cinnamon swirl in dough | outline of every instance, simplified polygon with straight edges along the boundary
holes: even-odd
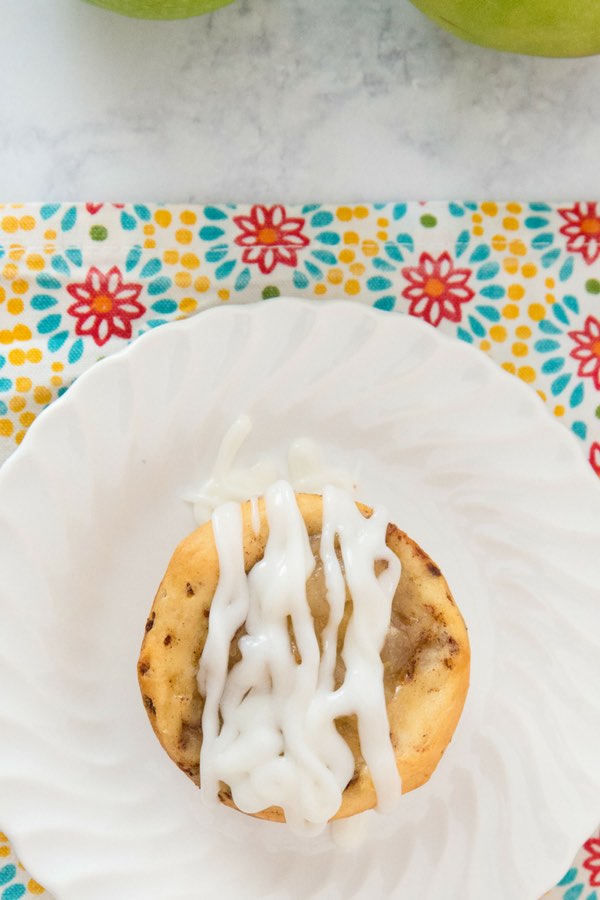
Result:
[[[470,649],[465,625],[441,570],[414,541],[393,524],[383,525],[383,536],[388,549],[400,562],[400,578],[393,590],[387,631],[380,656],[390,743],[404,793],[423,785],[432,775],[458,723],[468,689]],[[204,699],[198,687],[198,670],[207,639],[211,607],[220,579],[219,557],[212,522],[207,522],[184,539],[175,551],[150,610],[138,664],[139,685],[151,725],[167,754],[195,783],[199,784]],[[320,553],[324,513],[323,495],[297,493],[296,500],[314,558],[313,570],[306,582],[306,594],[321,655],[330,611],[323,563]],[[357,716],[345,714],[335,717],[335,727],[352,752],[353,761],[341,793],[341,803],[332,818],[347,817],[382,804],[364,757]],[[269,536],[269,519],[265,499],[240,504],[244,570],[248,574],[263,559]],[[338,692],[346,676],[343,645],[354,607],[351,594],[346,584],[342,618],[338,628],[333,690]],[[239,645],[247,631],[244,624],[238,627],[229,648],[228,672],[243,658]],[[283,809],[275,804],[252,814],[276,821],[284,821]],[[223,803],[235,807],[230,785],[220,781],[218,796]],[[297,664],[302,661],[290,619],[289,642]],[[355,504],[365,521],[370,519],[374,511],[361,504]],[[337,535],[334,544],[342,574],[345,570]],[[375,560],[375,574],[380,576],[390,563]]]

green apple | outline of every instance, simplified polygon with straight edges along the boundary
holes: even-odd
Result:
[[[88,0],[86,1],[101,7],[127,16],[148,19],[174,19],[191,17],[211,12],[232,2],[232,0]]]
[[[573,57],[600,54],[600,0],[411,0],[415,5],[443,28],[466,40],[491,48],[525,54],[552,57]]]

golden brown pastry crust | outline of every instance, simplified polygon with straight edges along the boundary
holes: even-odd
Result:
[[[426,553],[395,525],[388,525],[387,544],[402,562],[401,580],[393,602],[392,619],[414,622],[412,662],[399,678],[399,689],[389,693],[387,708],[391,734],[404,794],[422,785],[430,778],[451,738],[461,714],[469,685],[470,653],[466,627],[442,573]],[[203,701],[195,683],[199,661],[206,639],[210,606],[219,580],[219,564],[210,521],[190,534],[177,547],[157,592],[147,623],[138,664],[138,677],[143,699],[153,729],[170,758],[198,785]],[[354,752],[357,765],[353,779],[343,793],[342,804],[335,818],[345,817],[374,807],[377,799],[370,776],[360,753],[355,726],[349,722],[343,732]],[[261,528],[257,536],[252,529],[250,502],[242,504],[245,567],[247,572],[262,558],[269,532],[263,499],[259,501]],[[322,496],[311,494],[296,495],[310,537],[320,535],[322,519]],[[273,807],[257,815],[283,822],[282,810]],[[234,805],[225,785],[219,795],[224,804]],[[364,516],[370,517],[372,509],[357,503]]]

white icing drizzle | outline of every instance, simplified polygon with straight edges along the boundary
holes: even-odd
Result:
[[[342,654],[346,669],[344,683],[332,698],[333,711],[336,716],[356,713],[362,754],[369,769],[377,794],[379,812],[389,812],[396,804],[402,790],[390,738],[384,691],[383,666],[380,655],[390,622],[392,600],[400,579],[401,569],[399,558],[386,546],[386,535],[389,516],[382,506],[375,509],[370,519],[364,518],[349,495],[337,489],[327,487],[323,495],[323,534],[332,532],[338,536],[345,570],[345,578],[353,601],[353,611],[348,623]],[[328,600],[340,585],[340,578],[328,578],[328,568],[325,564],[326,587]],[[332,568],[340,566],[331,544],[328,557]],[[387,562],[387,566],[379,575],[375,575],[375,563],[378,559]]]
[[[250,604],[248,585],[245,577],[241,509],[238,503],[230,503],[220,507],[213,517],[212,526],[220,564],[219,580],[210,609],[209,629],[198,672],[198,687],[205,700],[202,722],[203,732],[203,742],[200,763],[200,773],[204,797],[207,803],[217,799],[218,779],[216,772],[219,736],[219,708],[228,678],[229,651],[232,637],[247,618]]]
[[[219,584],[211,605],[208,634],[198,673],[199,688],[205,698],[200,772],[203,798],[210,804],[216,803],[220,781],[227,783],[240,810],[253,814],[273,805],[282,806],[289,826],[297,833],[317,834],[340,808],[342,793],[354,773],[354,756],[334,725],[337,716],[357,714],[361,750],[375,786],[380,811],[390,810],[400,796],[401,786],[389,733],[380,654],[390,620],[392,599],[400,577],[400,560],[386,547],[387,513],[379,507],[370,519],[362,517],[350,495],[331,485],[325,488],[320,555],[323,563],[330,617],[324,631],[321,655],[305,585],[316,564],[292,485],[280,480],[264,492],[269,534],[264,556],[246,576],[244,569],[240,505],[232,502],[216,509],[212,519],[220,566]],[[342,686],[334,691],[337,633],[345,602],[345,582],[334,547],[337,536],[353,604],[342,651],[347,673]],[[238,639],[242,659],[227,673],[230,643],[245,620],[247,634]],[[300,663],[293,658],[287,621],[291,620]],[[388,566],[376,576],[375,560],[385,560]]]
[[[253,426],[250,417],[244,413],[233,423],[222,439],[212,471],[204,483],[186,498],[193,504],[194,515],[198,524],[204,524],[218,506],[232,500],[243,501],[263,494],[268,486],[280,478],[288,480],[297,491],[320,493],[325,484],[331,484],[351,492],[356,489],[357,473],[326,464],[323,451],[315,442],[306,438],[296,439],[289,447],[286,461],[263,458],[251,466],[244,467],[235,465],[237,457]],[[253,524],[255,532],[255,518]]]
[[[243,468],[234,468],[236,457],[252,429],[252,423],[248,415],[244,414],[239,417],[226,432],[221,442],[212,471],[206,481],[188,499],[193,503],[194,515],[199,525],[208,520],[215,509],[221,504],[234,500],[239,501],[262,494],[267,486],[275,481],[278,476],[277,468],[272,460],[265,459],[259,460],[254,466]]]

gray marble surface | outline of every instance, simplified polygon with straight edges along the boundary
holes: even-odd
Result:
[[[2,45],[0,77],[0,200],[70,199],[188,201],[265,200],[303,201],[380,200],[395,198],[582,198],[600,194],[600,58],[560,61],[519,57],[475,48],[442,33],[405,0],[240,0],[211,16],[171,23],[131,21],[75,0],[0,0]]]

